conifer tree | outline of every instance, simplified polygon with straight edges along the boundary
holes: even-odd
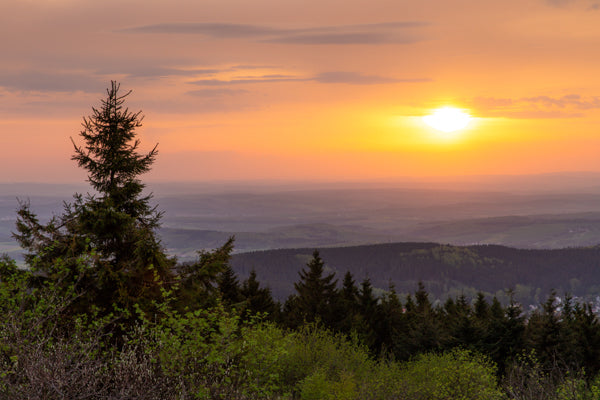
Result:
[[[359,293],[355,281],[351,272],[348,270],[344,276],[341,293],[342,299],[350,305],[355,310],[357,305],[357,301]]]
[[[315,322],[319,321],[328,326],[333,324],[332,305],[336,303],[336,299],[337,293],[336,289],[337,281],[334,273],[324,276],[324,262],[321,258],[318,251],[314,250],[312,258],[307,265],[307,270],[299,271],[300,281],[293,284],[297,293],[288,300],[289,304],[285,307],[290,310],[289,321],[290,325],[294,326],[298,326],[305,322]]]
[[[358,297],[358,301],[360,313],[360,317],[361,322],[357,329],[361,336],[364,343],[372,349],[376,348],[377,340],[376,324],[379,318],[381,318],[380,311],[377,303],[377,299],[373,293],[373,288],[369,278],[365,278],[362,282]]]
[[[356,286],[355,281],[351,272],[347,271],[344,277],[341,290],[340,291],[338,311],[340,316],[339,326],[339,330],[344,333],[350,333],[356,324],[356,320],[359,316],[359,307],[358,300],[359,292]]]
[[[401,301],[396,293],[395,286],[390,282],[388,292],[381,298],[380,316],[377,326],[377,351],[380,353],[385,352],[389,352],[399,359],[404,359],[409,356],[403,353],[405,349],[403,345],[403,340],[408,334],[408,327]]]
[[[76,278],[82,292],[78,305],[80,312],[94,306],[108,311],[114,306],[131,310],[136,306],[148,309],[152,301],[161,297],[161,288],[170,283],[174,261],[165,254],[155,233],[162,214],[149,204],[152,196],[142,194],[145,186],[137,177],[149,170],[157,154],[157,146],[144,155],[137,152],[140,143],[136,136],[136,129],[140,127],[143,118],[140,112],[133,113],[123,105],[130,92],[119,94],[120,85],[113,81],[105,99],[101,100],[101,108],[92,108],[92,115],[83,119],[81,136],[85,144],[79,146],[73,141],[75,153],[72,159],[88,172],[88,180],[96,194],[75,194],[73,203],[65,203],[63,215],[56,216],[47,224],[41,224],[27,203],[22,203],[18,213],[16,240],[26,251],[26,261],[33,270],[49,279],[62,279],[66,283]],[[70,272],[70,277],[56,276],[66,270]]]
[[[226,264],[225,269],[219,274],[218,279],[218,287],[223,303],[227,305],[235,308],[242,299],[239,282],[233,269],[229,264]]]
[[[240,292],[245,301],[244,319],[247,319],[252,316],[258,314],[267,314],[268,319],[273,320],[278,316],[277,314],[279,310],[271,294],[271,290],[267,287],[265,288],[261,288],[254,268],[247,279],[242,283],[242,287]]]

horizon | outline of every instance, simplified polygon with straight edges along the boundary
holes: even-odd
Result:
[[[252,190],[280,190],[288,188],[292,190],[333,189],[358,189],[362,188],[381,189],[431,190],[466,191],[474,192],[481,191],[508,191],[512,190],[534,192],[548,192],[589,189],[600,189],[600,171],[559,171],[535,174],[498,174],[484,175],[480,174],[447,176],[405,177],[370,179],[258,179],[167,180],[149,179],[142,179],[142,183],[148,188],[159,187],[166,187],[214,192],[247,189]],[[57,181],[0,181],[0,185],[16,187],[23,186],[47,186],[68,190],[89,188],[86,177],[81,180]]]

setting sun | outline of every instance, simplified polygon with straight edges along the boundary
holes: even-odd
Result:
[[[466,127],[469,123],[471,119],[471,116],[465,112],[459,109],[450,107],[444,107],[436,110],[433,114],[422,117],[423,121],[429,126],[437,130],[445,132],[452,132]]]

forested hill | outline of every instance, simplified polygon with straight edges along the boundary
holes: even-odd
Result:
[[[491,295],[497,295],[500,300],[506,300],[505,289],[515,290],[515,299],[525,304],[534,304],[544,300],[552,288],[560,295],[567,292],[575,296],[600,296],[600,246],[549,250],[527,250],[494,245],[454,246],[432,243],[390,243],[384,244],[319,249],[328,271],[335,272],[340,283],[346,271],[350,271],[358,282],[368,277],[376,288],[387,289],[392,282],[398,293],[413,293],[419,281],[423,281],[427,290],[435,297],[455,296],[463,293],[470,296],[479,290]],[[298,281],[298,273],[310,259],[314,248],[284,249],[235,254],[232,259],[232,267],[242,277],[246,277],[253,267],[262,283],[270,286],[275,297],[284,299],[293,292],[293,283]]]

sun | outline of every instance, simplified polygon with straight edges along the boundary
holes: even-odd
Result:
[[[465,128],[469,124],[471,117],[469,114],[460,109],[451,107],[443,107],[434,111],[433,114],[422,117],[425,124],[437,130],[449,133]]]

